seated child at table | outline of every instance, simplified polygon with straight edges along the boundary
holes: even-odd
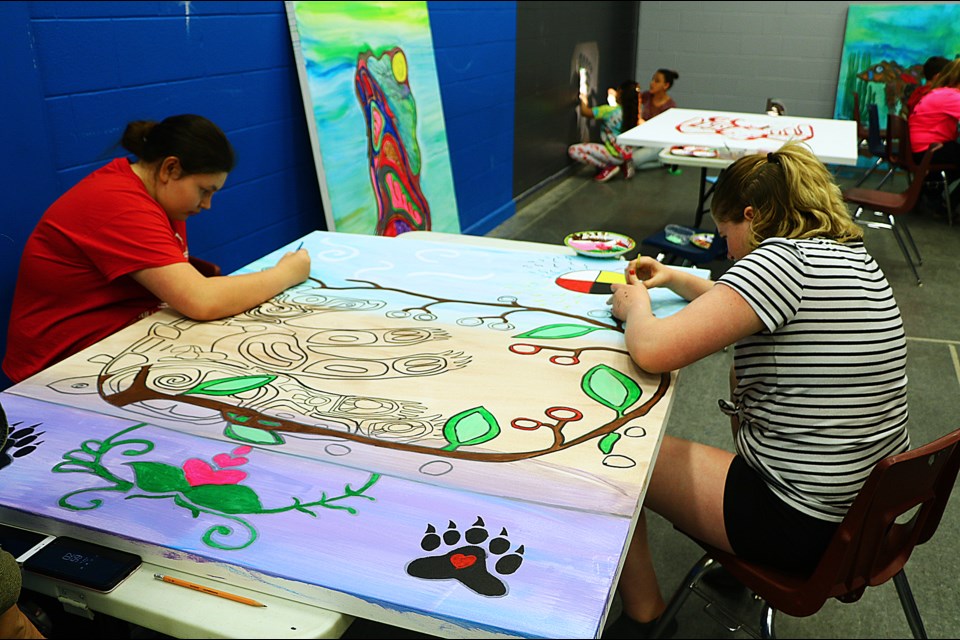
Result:
[[[929,92],[938,75],[942,70],[950,61],[946,58],[942,56],[931,56],[923,65],[924,84],[916,87],[910,94],[907,100],[907,110],[908,116],[914,109],[919,102],[921,98]]]
[[[908,121],[910,143],[915,162],[919,165],[927,149],[940,142],[943,146],[934,153],[932,161],[939,164],[952,165],[946,172],[948,184],[960,179],[960,142],[958,142],[958,124],[960,124],[960,58],[947,63],[930,84],[930,89],[919,101],[909,116]],[[953,187],[950,198],[952,203],[956,203],[960,193],[960,184]]]
[[[661,68],[654,73],[647,91],[641,92],[641,117],[638,121],[638,125],[677,105],[668,92],[679,77],[678,73],[672,70]],[[661,167],[659,153],[663,150],[659,147],[636,147],[632,149],[632,160],[634,168],[642,170]],[[672,172],[676,170],[675,166],[671,168]]]
[[[648,545],[645,509],[652,509],[686,533],[713,546],[755,562],[798,571],[812,571],[871,470],[881,459],[909,449],[905,336],[899,309],[883,272],[864,247],[861,228],[854,222],[828,169],[801,143],[789,142],[776,152],[740,158],[719,176],[710,211],[735,263],[715,283],[642,256],[627,266],[625,284],[612,284],[612,315],[625,322],[625,345],[637,365],[652,373],[676,370],[734,344],[731,401],[720,400],[720,411],[729,416],[736,452],[665,435],[618,585],[625,612],[604,637],[644,637],[665,609]],[[648,288],[667,287],[691,303],[668,318],[653,317]]]
[[[206,277],[191,262],[187,247],[186,220],[210,207],[213,195],[222,188],[235,162],[234,152],[224,133],[213,123],[198,115],[177,115],[159,122],[137,121],[128,123],[120,144],[137,159],[117,158],[85,177],[48,208],[29,237],[21,259],[12,308],[3,372],[16,383],[96,342],[166,305],[194,320],[218,319],[248,310],[307,278],[311,264],[307,250],[286,253],[272,269],[242,275]]]

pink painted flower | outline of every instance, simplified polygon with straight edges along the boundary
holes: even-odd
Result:
[[[246,464],[249,460],[243,456],[253,450],[250,446],[241,446],[234,449],[231,454],[223,453],[218,454],[213,457],[214,466],[205,461],[198,458],[188,459],[182,466],[187,482],[192,486],[207,485],[222,485],[237,484],[247,477],[246,472],[231,468]]]

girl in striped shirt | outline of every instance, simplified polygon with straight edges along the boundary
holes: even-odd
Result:
[[[745,156],[722,172],[710,208],[734,265],[715,282],[664,266],[644,256],[627,266],[627,284],[613,285],[612,314],[626,323],[625,341],[638,366],[653,373],[678,369],[730,345],[735,345],[730,401],[721,401],[721,410],[730,416],[736,453],[665,435],[643,504],[691,536],[752,561],[799,571],[812,571],[869,473],[881,458],[908,450],[905,336],[898,307],[885,276],[863,246],[861,229],[853,220],[827,168],[801,143],[792,141],[773,154]],[[645,517],[641,513],[618,586],[625,606],[620,631],[644,633],[665,608],[647,546]],[[664,285],[691,302],[680,313],[661,319],[653,316],[647,289]]]

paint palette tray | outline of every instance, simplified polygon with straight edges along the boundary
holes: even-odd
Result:
[[[583,256],[603,258],[615,258],[619,257],[635,248],[636,244],[634,240],[628,236],[608,231],[588,230],[568,234],[564,240],[564,244]]]
[[[712,245],[714,240],[715,234],[711,233],[697,233],[690,238],[690,242],[694,245],[702,249],[709,249]]]
[[[683,146],[675,146],[671,148],[670,153],[677,156],[687,156],[707,158],[715,158],[719,157],[719,150],[715,148],[689,145]]]

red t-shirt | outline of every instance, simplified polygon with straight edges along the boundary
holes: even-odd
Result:
[[[188,261],[185,222],[171,220],[163,209],[148,193],[142,181],[132,170],[129,160],[121,157],[89,175],[54,202],[44,214],[27,241],[21,261],[14,296],[3,370],[10,379],[17,382],[77,352],[158,309],[161,301],[129,276],[130,272]]]

